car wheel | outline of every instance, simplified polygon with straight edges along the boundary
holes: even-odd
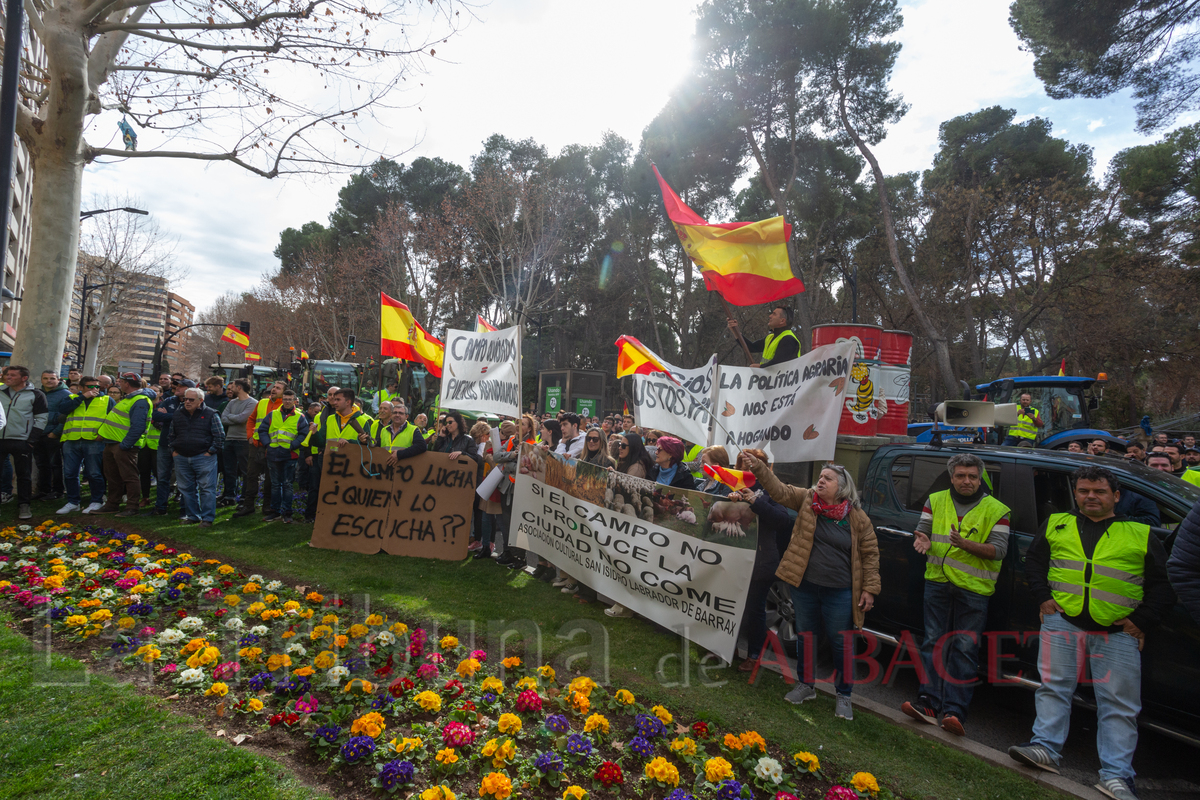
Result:
[[[768,630],[774,631],[784,646],[785,652],[793,653],[796,637],[794,625],[794,610],[791,597],[791,586],[784,581],[776,581],[769,590],[766,602],[766,624]]]

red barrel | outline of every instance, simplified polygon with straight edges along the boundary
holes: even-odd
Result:
[[[883,415],[883,397],[875,383],[879,375],[883,330],[881,326],[856,324],[824,324],[812,328],[812,347],[853,340],[859,347],[846,387],[838,433],[842,435],[873,436],[877,433],[879,420]]]
[[[913,333],[895,330],[884,330],[882,334],[882,354],[880,359],[884,364],[895,365],[911,365],[911,357],[913,341]]]
[[[878,421],[877,432],[881,435],[906,436],[909,419],[909,391],[910,369],[907,365],[897,365],[883,364],[875,372],[876,396],[881,398],[887,403],[887,411]]]

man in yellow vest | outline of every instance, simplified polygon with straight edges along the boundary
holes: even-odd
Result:
[[[1028,392],[1020,394],[1018,411],[1017,424],[1009,428],[1002,445],[1006,446],[1034,447],[1038,430],[1044,427],[1044,423],[1037,409],[1032,406],[1032,395]]]
[[[1056,773],[1068,734],[1074,694],[1084,665],[1091,664],[1097,708],[1097,751],[1100,763],[1098,791],[1116,800],[1137,800],[1132,762],[1138,739],[1137,717],[1141,707],[1141,651],[1146,636],[1174,606],[1175,598],[1166,569],[1166,551],[1148,526],[1116,515],[1114,509],[1121,495],[1117,477],[1107,469],[1088,465],[1075,471],[1073,478],[1077,512],[1052,514],[1026,553],[1025,570],[1030,593],[1041,608],[1040,659],[1041,685],[1034,694],[1037,713],[1031,742],[1009,748],[1010,757],[1021,763]]]
[[[318,418],[317,429],[309,438],[310,453],[305,456],[311,469],[309,493],[306,499],[305,522],[315,522],[325,450],[342,451],[352,448],[355,457],[359,456],[358,446],[369,447],[372,443],[372,418],[359,409],[352,389],[339,389],[328,396],[329,406]]]
[[[105,485],[103,470],[104,443],[98,439],[98,432],[115,402],[101,390],[99,380],[89,375],[81,379],[82,392],[72,395],[63,402],[59,410],[65,417],[62,436],[63,467],[67,501],[56,513],[65,514],[80,511],[82,503],[79,477],[81,464],[87,477],[91,494],[90,503],[82,513],[93,513],[102,508]]]
[[[272,384],[267,396],[260,399],[246,423],[246,428],[250,446],[240,505],[232,516],[237,517],[246,516],[254,512],[258,494],[260,476],[263,480],[264,505],[268,513],[272,491],[265,449],[259,439],[258,429],[261,423],[273,411],[282,406],[282,392],[287,388],[285,382],[277,381]]]
[[[140,477],[138,467],[139,444],[149,423],[154,397],[150,390],[141,388],[141,376],[136,373],[123,373],[116,382],[124,395],[111,409],[98,430],[98,439],[104,443],[103,466],[107,492],[106,503],[94,513],[106,514],[119,512],[117,516],[130,517],[138,515],[141,497]],[[125,511],[120,511],[122,494],[126,499]]]
[[[764,339],[746,342],[750,352],[762,351],[762,362],[750,366],[764,367],[785,362],[797,358],[800,354],[801,347],[799,339],[791,329],[793,312],[789,306],[779,305],[772,307],[767,320],[769,332]],[[729,329],[736,332],[739,326],[735,319],[730,318],[727,324]]]
[[[258,427],[259,440],[266,449],[266,457],[271,480],[271,497],[267,499],[268,510],[264,517],[264,522],[282,518],[282,523],[292,523],[293,483],[297,461],[297,452],[307,437],[309,425],[308,419],[296,406],[296,395],[292,389],[282,391],[280,408],[270,411]]]
[[[914,549],[926,555],[924,595],[924,636],[921,647],[920,684],[917,703],[903,702],[901,711],[922,723],[937,724],[937,714],[942,713],[941,728],[960,736],[966,734],[963,725],[973,692],[978,666],[978,650],[990,603],[1006,552],[1009,534],[1009,508],[989,494],[983,482],[984,464],[975,454],[959,452],[948,460],[951,489],[930,494],[915,532]]]
[[[427,446],[417,427],[408,421],[406,406],[403,401],[398,400],[393,403],[391,419],[384,425],[382,420],[377,420],[374,444],[387,450],[389,455],[386,463],[391,466],[402,460],[427,452]]]

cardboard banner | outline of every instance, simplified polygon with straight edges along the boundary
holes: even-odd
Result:
[[[794,360],[764,368],[720,366],[717,402],[719,427],[714,440],[733,449],[761,448],[776,462],[800,462],[834,458],[839,421],[847,391],[855,391],[849,377],[857,345],[849,341],[817,347]]]
[[[473,496],[476,486],[476,461],[464,456],[451,461],[445,453],[427,452],[389,466],[385,464],[389,452],[381,448],[366,448],[353,443],[336,451],[331,448],[324,453],[316,519],[310,544],[315,547],[371,554],[381,551],[396,555],[453,560],[466,559],[472,523]]]
[[[706,366],[695,369],[681,369],[666,363],[678,384],[659,373],[648,375],[635,374],[633,395],[635,423],[641,427],[661,430],[695,444],[707,445],[710,441],[711,413],[717,373],[717,355],[713,354]]]
[[[535,446],[523,445],[516,485],[512,527],[513,545],[533,551],[594,590],[730,661],[733,657],[752,572],[758,540],[757,518],[746,502],[733,502],[701,492],[676,489],[550,453]]]
[[[447,330],[441,386],[441,407],[516,417],[520,416],[521,396],[519,362],[519,329],[515,326],[504,330],[482,332]]]

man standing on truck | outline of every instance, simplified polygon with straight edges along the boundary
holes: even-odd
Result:
[[[1028,392],[1020,394],[1017,423],[1009,429],[1005,438],[1002,443],[1005,446],[1033,447],[1036,439],[1038,429],[1044,428],[1044,423],[1037,409],[1032,407],[1032,395]]]
[[[769,332],[764,339],[746,342],[748,349],[752,352],[762,351],[762,361],[751,366],[764,367],[785,362],[799,357],[801,347],[799,339],[791,329],[793,311],[789,306],[777,305],[772,308],[767,319]],[[735,319],[730,318],[727,323],[728,328],[736,333],[739,326]]]
[[[936,725],[939,712],[942,716],[941,728],[960,736],[966,734],[963,724],[972,695],[978,667],[978,649],[987,617],[987,611],[1007,548],[1009,533],[1009,508],[994,498],[983,484],[984,464],[975,454],[961,452],[948,459],[951,489],[930,494],[915,532],[914,549],[926,555],[924,598],[924,637],[921,647],[922,680],[916,703],[905,701],[900,710],[918,721]]]
[[[1031,742],[1009,748],[1009,755],[1018,762],[1056,773],[1068,734],[1073,698],[1083,664],[1102,665],[1107,677],[1092,682],[1097,704],[1097,750],[1101,766],[1098,790],[1115,800],[1136,800],[1132,760],[1138,740],[1137,717],[1141,707],[1141,651],[1146,636],[1173,606],[1176,598],[1168,580],[1165,550],[1146,524],[1132,522],[1115,514],[1114,507],[1121,497],[1117,477],[1107,469],[1088,465],[1073,473],[1077,512],[1052,514],[1027,552],[1025,566],[1030,593],[1040,605],[1041,684],[1035,695],[1037,714]]]

